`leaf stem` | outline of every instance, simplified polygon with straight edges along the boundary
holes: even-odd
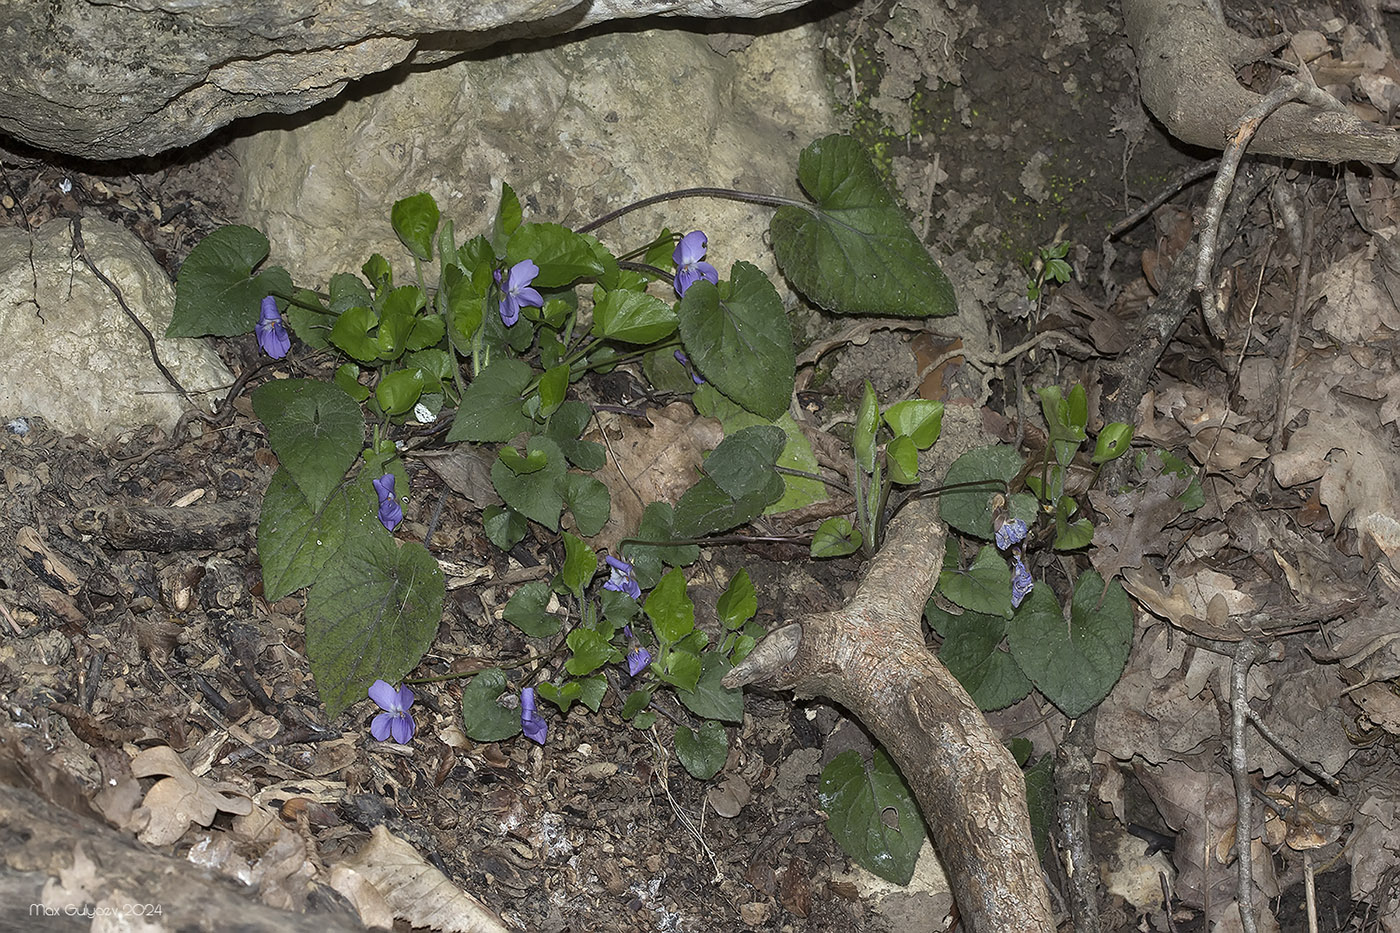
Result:
[[[648,197],[610,212],[582,226],[575,228],[577,233],[586,233],[640,208],[667,201],[693,197],[708,197],[740,201],[774,207],[790,206],[811,210],[811,205],[805,202],[780,196],[715,187],[695,187],[676,190]]]

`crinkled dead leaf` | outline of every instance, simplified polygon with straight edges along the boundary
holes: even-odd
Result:
[[[395,917],[406,920],[416,927],[427,927],[447,933],[507,933],[506,928],[498,917],[477,899],[459,889],[437,869],[425,861],[410,844],[394,836],[381,824],[373,828],[371,838],[356,855],[339,863],[356,872],[373,885],[392,909]]]
[[[1125,568],[1141,567],[1146,554],[1166,554],[1174,545],[1175,536],[1168,532],[1166,526],[1182,514],[1182,505],[1178,498],[1190,484],[1190,479],[1173,473],[1165,474],[1160,471],[1161,460],[1149,457],[1146,468],[1149,472],[1144,485],[1117,496],[1091,489],[1089,496],[1093,506],[1108,519],[1096,525],[1093,535],[1094,549],[1091,553],[1091,562],[1106,581],[1120,575]]]
[[[698,416],[688,403],[677,402],[658,410],[649,410],[647,416],[650,425],[643,425],[634,418],[603,413],[598,417],[607,438],[608,462],[594,474],[608,487],[613,508],[607,525],[588,542],[597,550],[615,550],[620,540],[638,529],[646,504],[657,501],[675,503],[683,492],[697,481],[703,454],[717,447],[724,436],[719,420]],[[596,431],[590,431],[583,439],[602,442]]]
[[[219,784],[195,777],[173,749],[168,746],[157,746],[142,751],[131,762],[132,775],[139,778],[167,774],[147,792],[142,805],[150,814],[148,825],[137,836],[148,845],[163,846],[174,843],[193,825],[208,826],[219,811],[242,815],[250,813],[253,803],[236,785]]]

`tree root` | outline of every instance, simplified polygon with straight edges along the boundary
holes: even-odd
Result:
[[[1178,140],[1219,151],[1225,147],[1240,117],[1259,101],[1260,96],[1241,86],[1234,75],[1238,67],[1263,58],[1287,40],[1251,40],[1216,20],[1198,0],[1123,0],[1123,15],[1130,43],[1136,52],[1142,100],[1148,109]],[[1334,100],[1335,107],[1321,109],[1298,103],[1286,104],[1264,122],[1250,144],[1251,153],[1330,162],[1359,161],[1392,164],[1400,158],[1400,133],[1359,119]]]
[[[853,599],[840,611],[820,614],[777,629],[723,679],[726,687],[763,684],[838,702],[865,725],[896,762],[914,792],[944,864],[963,920],[972,932],[1050,933],[1056,928],[1032,837],[1022,772],[964,689],[926,646],[921,629],[922,612],[941,568],[947,531],[939,520],[937,498],[914,499],[898,514]]]

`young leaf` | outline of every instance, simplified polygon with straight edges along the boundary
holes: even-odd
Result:
[[[647,597],[644,606],[645,613],[651,619],[654,634],[662,648],[674,645],[694,629],[694,607],[687,593],[684,574],[679,569],[673,569],[666,574]]]
[[[432,555],[417,541],[398,546],[388,535],[376,533],[352,536],[334,562],[330,563],[308,593],[306,609],[306,651],[321,699],[332,719],[351,704],[364,698],[370,685],[379,678],[396,684],[417,665],[432,644],[441,621],[445,587],[443,575]]]
[[[271,249],[267,238],[257,230],[245,226],[231,225],[218,228],[200,241],[183,264],[177,277],[175,307],[165,336],[233,336],[252,332],[259,320],[261,299],[269,295],[290,295],[294,289],[290,275],[279,267],[271,267],[254,276],[251,271],[266,259]]]
[[[943,402],[914,399],[896,403],[884,412],[884,419],[896,436],[909,436],[919,450],[924,450],[933,445],[941,432],[941,423],[944,407]]]
[[[565,668],[568,673],[575,676],[587,675],[607,663],[616,663],[622,661],[622,655],[598,632],[590,628],[578,627],[570,631],[565,641],[573,655],[565,662]]]
[[[744,624],[757,613],[757,601],[754,586],[746,569],[740,569],[731,579],[729,585],[716,602],[716,612],[725,629],[732,630],[742,628]]]
[[[592,536],[600,532],[611,514],[611,501],[607,486],[594,477],[574,472],[569,472],[564,475],[561,491],[564,501],[571,513],[578,531],[583,535]]]
[[[682,341],[692,365],[721,392],[746,409],[771,420],[786,412],[794,389],[796,364],[789,322],[776,289],[763,272],[751,264],[739,262],[732,267],[730,280],[718,286],[702,280],[691,285],[677,307]]]
[[[815,204],[806,208],[787,206],[777,209],[769,225],[776,260],[784,275],[808,298],[830,311],[913,317],[945,316],[957,312],[953,287],[909,226],[900,207],[883,187],[867,155],[852,137],[833,135],[813,142],[800,154],[798,172],[800,184]]]
[[[440,211],[432,195],[426,192],[422,192],[395,202],[391,209],[391,225],[401,241],[418,260],[431,261],[433,240],[440,221]]]
[[[1098,436],[1091,462],[1096,465],[1108,462],[1126,453],[1130,446],[1134,431],[1133,425],[1120,422],[1115,422],[1105,426]]]
[[[862,546],[862,533],[854,528],[848,519],[841,517],[833,517],[823,521],[814,534],[810,550],[812,558],[840,557],[853,553]]]
[[[511,237],[520,225],[523,217],[523,211],[517,195],[509,184],[503,183],[500,201],[493,225],[492,234],[492,244],[499,248]]]
[[[560,575],[563,584],[577,598],[582,598],[583,591],[596,573],[598,568],[598,559],[595,551],[585,542],[576,536],[566,532],[562,535],[565,547],[565,559]]]
[[[1068,624],[1048,587],[1037,586],[1017,611],[1012,624],[1009,644],[1013,656],[1038,689],[1069,718],[1079,717],[1102,701],[1121,675],[1128,656],[1134,629],[1134,613],[1120,584],[1115,581],[1105,590],[1102,577],[1091,569],[1080,575],[1075,587]]]
[[[906,435],[902,435],[891,440],[886,447],[886,461],[888,465],[890,478],[893,482],[901,484],[911,484],[919,482],[918,450],[912,438]]]
[[[712,652],[705,652],[701,658],[701,674],[693,690],[677,690],[677,696],[692,713],[707,720],[719,720],[732,723],[741,723],[743,718],[743,690],[738,688],[732,689],[724,688],[720,682],[732,667],[727,660]]]
[[[859,405],[852,440],[852,447],[857,467],[867,475],[874,473],[875,467],[876,433],[879,423],[879,407],[877,398],[871,382],[867,379],[864,383],[863,395]]]
[[[702,723],[698,733],[683,725],[677,727],[674,739],[676,753],[682,764],[693,777],[700,780],[707,780],[715,776],[724,765],[728,756],[728,742],[724,727],[712,720]]]
[[[537,690],[539,696],[555,705],[563,712],[567,712],[573,702],[582,698],[583,690],[581,682],[576,680],[569,680],[560,687],[548,682],[543,682],[538,685]]]
[[[251,393],[254,411],[267,427],[269,441],[281,464],[305,495],[310,509],[318,512],[331,491],[339,485],[364,443],[364,420],[359,405],[337,386],[316,380],[288,379],[265,383]]]
[[[546,437],[532,435],[527,444],[527,459],[542,454],[547,460],[541,468],[532,472],[515,474],[504,461],[498,458],[491,466],[491,478],[494,487],[506,504],[516,511],[554,531],[558,530],[559,519],[564,502],[561,492],[566,465],[563,453],[553,441]]]
[[[502,551],[510,551],[522,540],[528,528],[528,520],[515,510],[497,505],[490,505],[483,510],[482,517],[483,530],[490,542]]]
[[[829,815],[827,828],[853,861],[882,878],[899,885],[908,885],[926,835],[921,814],[909,788],[883,749],[876,747],[872,766],[867,770],[857,750],[848,750],[836,756],[821,773],[817,792],[820,805]],[[891,811],[893,825],[886,820],[886,811]]]
[[[538,388],[540,399],[540,418],[548,418],[557,410],[564,400],[568,385],[570,373],[569,366],[561,363],[548,369],[541,377]]]
[[[469,738],[478,742],[495,742],[517,735],[521,730],[521,717],[518,705],[512,707],[501,704],[500,699],[507,689],[507,681],[503,670],[491,668],[481,672],[468,680],[462,691],[462,707],[464,730]]]

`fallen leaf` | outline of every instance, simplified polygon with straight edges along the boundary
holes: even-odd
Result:
[[[208,826],[219,811],[242,815],[249,813],[254,805],[235,785],[213,783],[194,776],[175,751],[168,746],[156,746],[142,751],[131,762],[132,775],[139,778],[167,774],[147,792],[141,807],[150,813],[148,825],[137,835],[142,841],[154,847],[173,844],[193,825]]]

